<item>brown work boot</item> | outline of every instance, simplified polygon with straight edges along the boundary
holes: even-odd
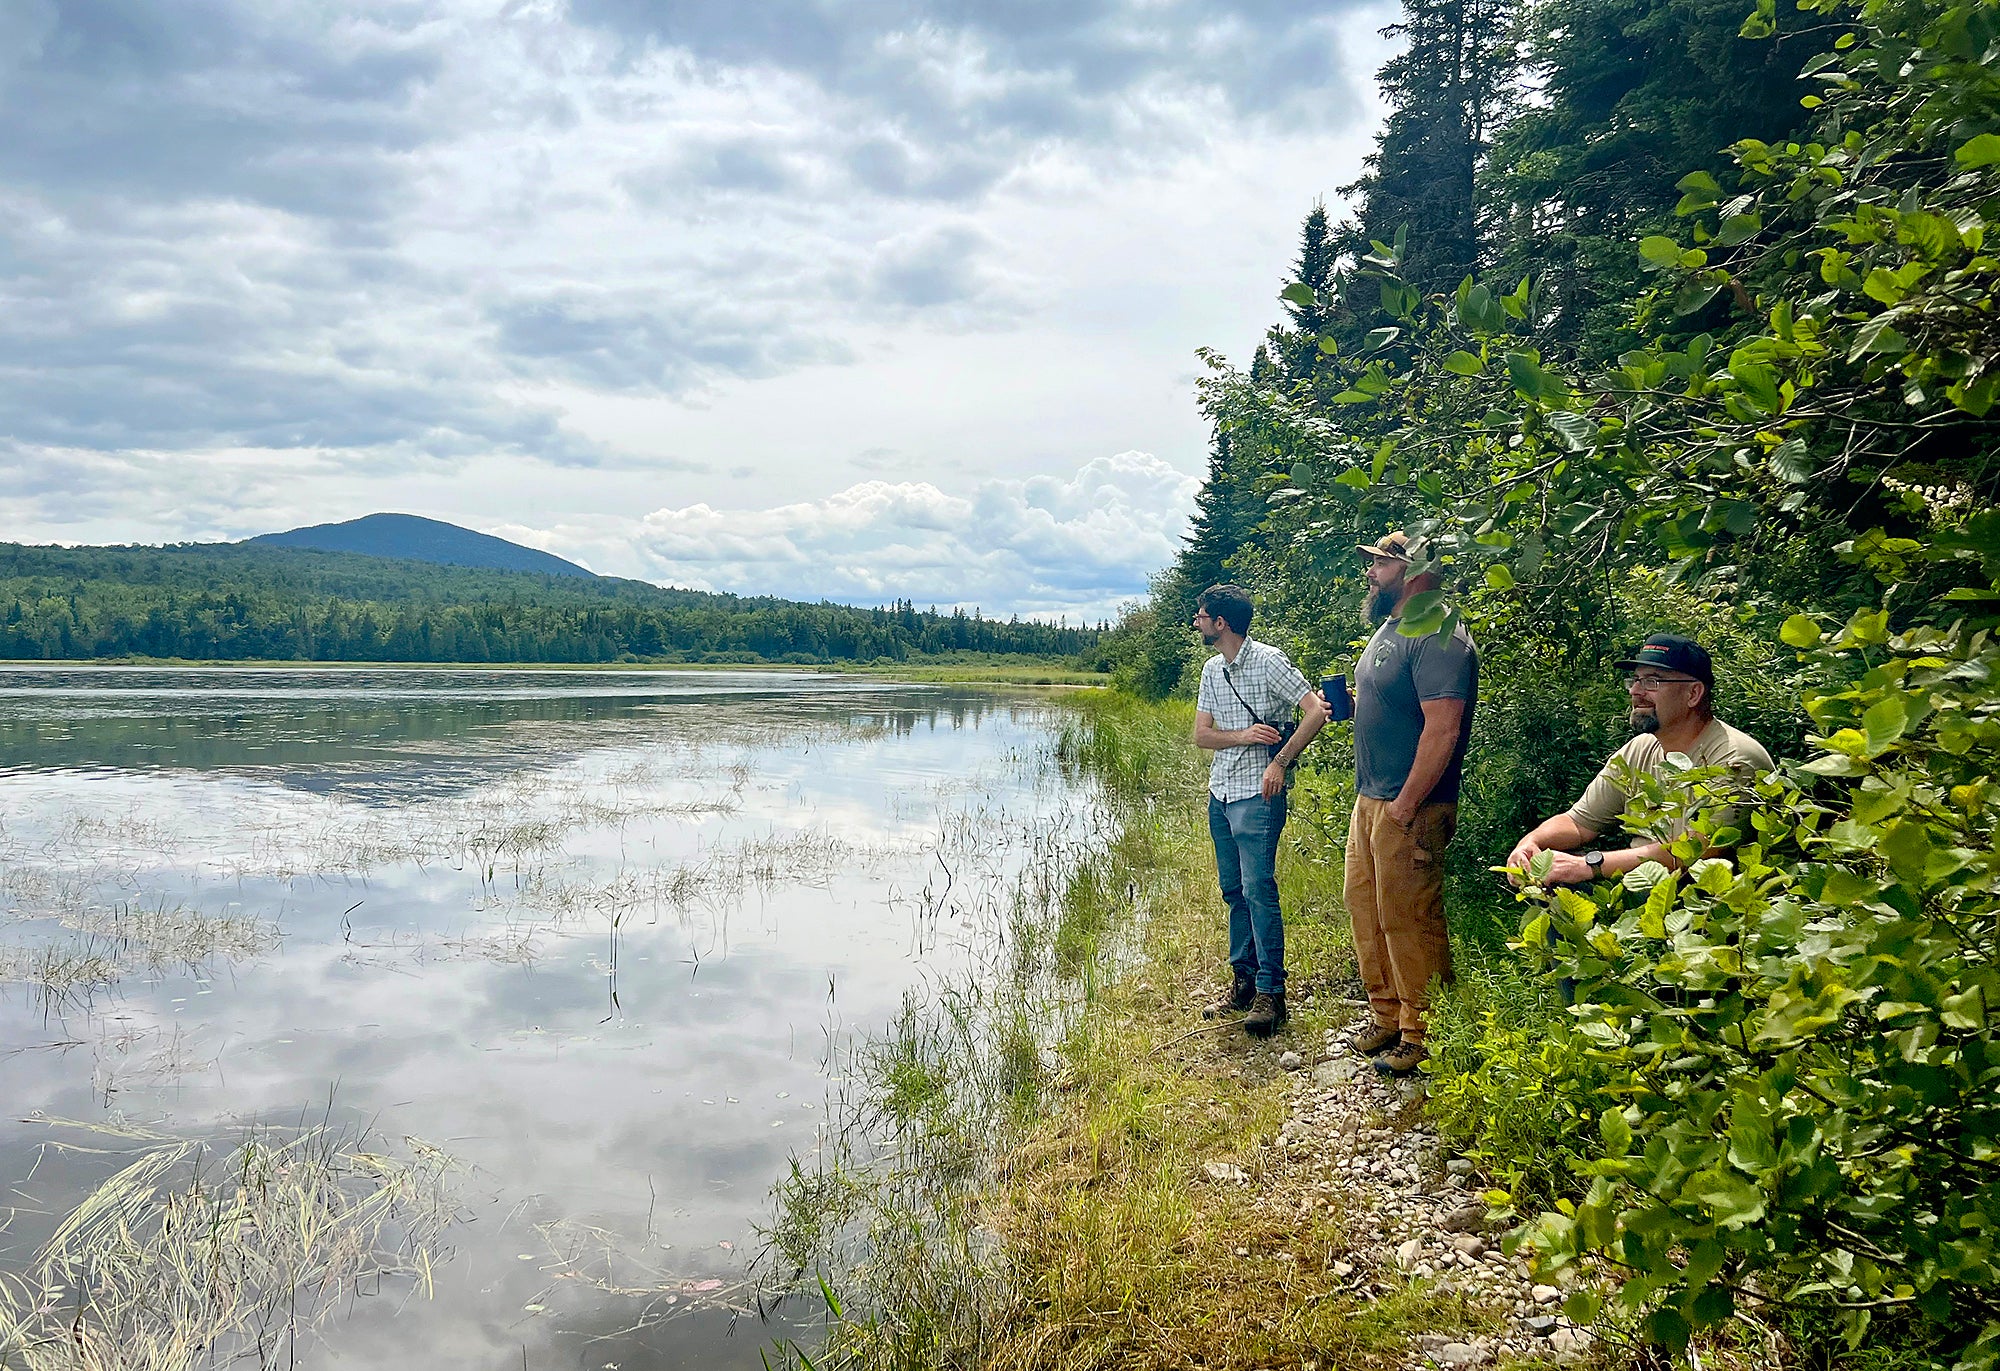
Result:
[[[1267,1038],[1275,1034],[1288,1020],[1284,993],[1260,993],[1255,995],[1244,1021],[1245,1030],[1254,1037]]]
[[[1374,1066],[1377,1072],[1386,1077],[1404,1077],[1410,1075],[1428,1056],[1424,1042],[1403,1040],[1397,1047],[1374,1058]]]
[[[1348,1046],[1356,1053],[1366,1056],[1372,1056],[1396,1045],[1400,1039],[1400,1029],[1395,1025],[1372,1024],[1354,1033],[1348,1038]]]
[[[1208,1019],[1220,1018],[1243,1012],[1251,1006],[1255,995],[1254,977],[1237,969],[1233,974],[1231,989],[1203,1011],[1203,1018]]]

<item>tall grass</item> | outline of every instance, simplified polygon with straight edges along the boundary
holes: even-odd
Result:
[[[266,1365],[295,1354],[311,1331],[361,1282],[400,1276],[408,1289],[429,1292],[431,1246],[449,1217],[451,1158],[414,1138],[403,1158],[365,1148],[365,1139],[320,1127],[293,1131],[257,1130],[224,1153],[197,1142],[143,1134],[146,1146],[62,1221],[24,1274],[0,1277],[0,1366],[28,1371],[174,1371],[250,1357]]]

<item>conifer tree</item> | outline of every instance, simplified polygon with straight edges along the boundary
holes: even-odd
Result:
[[[1358,223],[1351,226],[1341,246],[1355,258],[1367,253],[1369,241],[1391,242],[1406,228],[1408,245],[1401,276],[1427,293],[1451,289],[1480,263],[1479,169],[1507,114],[1519,61],[1514,0],[1404,0],[1402,22],[1383,29],[1384,36],[1407,38],[1406,50],[1385,64],[1377,75],[1384,95],[1393,108],[1363,177],[1341,191],[1363,197]]]
[[[1335,330],[1339,312],[1336,273],[1341,250],[1322,201],[1316,201],[1302,223],[1299,253],[1284,284],[1304,285],[1314,292],[1311,304],[1289,297],[1280,297],[1290,321],[1274,326],[1267,334],[1266,347],[1276,357],[1286,378],[1294,382],[1311,379],[1324,355],[1319,349],[1319,338]]]

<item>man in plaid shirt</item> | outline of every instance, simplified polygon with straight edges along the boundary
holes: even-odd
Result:
[[[1281,650],[1247,638],[1253,610],[1250,594],[1236,585],[1218,585],[1201,592],[1192,622],[1206,644],[1219,650],[1202,668],[1193,742],[1215,754],[1211,764],[1209,818],[1221,890],[1228,907],[1232,990],[1209,1014],[1248,1010],[1244,1027],[1259,1038],[1273,1035],[1286,1021],[1283,923],[1275,872],[1276,851],[1286,818],[1289,769],[1329,716],[1323,700]],[[1288,739],[1277,725],[1290,722],[1301,705],[1305,713]]]

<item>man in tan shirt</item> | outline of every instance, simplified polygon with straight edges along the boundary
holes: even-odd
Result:
[[[1506,864],[1522,872],[1541,851],[1551,852],[1549,884],[1581,884],[1600,878],[1618,878],[1648,860],[1675,866],[1664,842],[1644,838],[1622,849],[1580,851],[1617,825],[1630,800],[1626,779],[1636,773],[1662,774],[1668,754],[1683,754],[1694,767],[1730,767],[1745,781],[1772,768],[1770,754],[1755,739],[1714,717],[1712,702],[1714,679],[1710,656],[1699,644],[1677,634],[1653,634],[1633,657],[1615,664],[1625,672],[1636,736],[1612,757],[1569,811],[1546,820],[1518,842]]]

